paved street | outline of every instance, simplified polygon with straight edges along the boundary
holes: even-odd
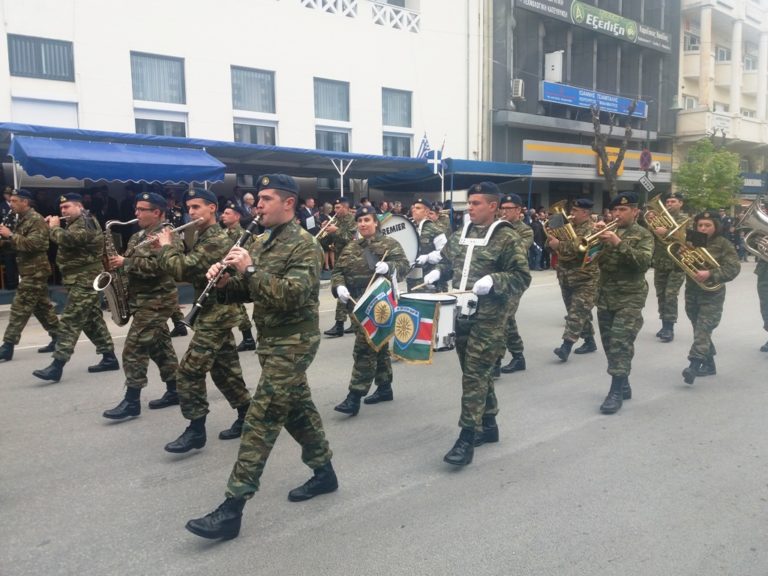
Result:
[[[186,425],[176,408],[149,412],[145,403],[162,392],[154,365],[140,418],[114,424],[100,414],[122,397],[122,371],[90,376],[85,368],[98,360],[91,343],[81,341],[59,384],[46,384],[30,374],[51,361],[34,350],[48,341],[36,320],[30,323],[12,362],[0,365],[0,572],[3,576],[106,575],[484,575],[768,575],[768,441],[766,372],[768,355],[757,350],[766,339],[759,313],[752,262],[729,287],[723,322],[716,332],[718,376],[697,379],[692,388],[681,381],[692,331],[684,313],[672,344],[658,343],[655,294],[651,288],[631,379],[635,397],[615,416],[601,416],[597,410],[611,382],[602,351],[560,363],[552,353],[561,336],[564,311],[554,272],[535,272],[532,288],[524,295],[518,317],[529,370],[498,379],[501,443],[478,448],[472,466],[457,470],[441,462],[457,435],[460,374],[455,352],[438,353],[432,366],[395,365],[395,402],[363,408],[355,419],[333,412],[333,406],[344,398],[351,369],[352,336],[324,340],[308,377],[325,424],[341,486],[337,493],[302,503],[289,503],[286,492],[310,477],[289,435],[280,436],[263,477],[262,489],[247,506],[239,539],[213,544],[185,531],[186,520],[209,512],[219,504],[239,443],[218,441],[217,432],[230,425],[236,415],[211,384],[207,447],[182,456],[165,453],[162,446],[180,434]],[[328,289],[322,290],[321,329],[332,325],[333,302]],[[241,356],[248,384],[254,387],[260,373],[255,355]],[[113,327],[119,353],[128,329]],[[173,340],[180,357],[190,337]]]

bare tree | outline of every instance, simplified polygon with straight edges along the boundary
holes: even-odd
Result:
[[[618,173],[623,163],[626,150],[632,135],[631,119],[636,107],[636,101],[633,100],[629,107],[625,120],[625,127],[624,137],[617,156],[612,163],[606,149],[614,128],[618,123],[618,116],[613,113],[609,114],[609,129],[606,135],[601,131],[600,110],[598,104],[591,107],[594,138],[592,145],[593,151],[598,155],[598,159],[611,199],[618,193]]]

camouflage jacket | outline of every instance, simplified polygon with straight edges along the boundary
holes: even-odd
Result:
[[[450,216],[447,214],[439,214],[437,222],[434,222],[442,232],[448,237],[452,234],[453,230],[452,231]]]
[[[185,254],[177,244],[162,247],[159,253],[159,264],[161,269],[169,274],[177,281],[187,281],[193,285],[196,300],[208,284],[205,274],[212,265],[224,258],[231,247],[231,243],[226,233],[217,223],[199,232],[196,240],[189,253]],[[230,329],[238,324],[238,310],[235,304],[220,304],[215,297],[208,297],[204,304],[195,325],[195,329]]]
[[[434,239],[445,233],[437,224],[428,219],[426,219],[415,226],[419,232],[419,244],[418,255],[426,255],[435,250]]]
[[[159,251],[151,243],[135,249],[136,245],[147,238],[147,236],[157,233],[164,228],[164,224],[160,222],[157,226],[139,231],[130,237],[125,254],[123,269],[128,277],[129,298],[132,306],[139,302],[149,299],[169,297],[177,298],[177,285],[171,274],[161,267],[159,260]],[[177,250],[183,251],[183,243],[177,234],[173,234],[173,243]]]
[[[579,244],[580,240],[596,232],[594,224],[591,219],[577,225],[572,225],[577,237],[575,240],[563,241],[560,242],[557,249],[558,259],[557,267],[558,271],[575,277],[584,276],[585,278],[598,276],[600,272],[597,263],[592,262],[582,268],[585,253],[579,250]]]
[[[709,239],[705,248],[719,264],[718,268],[711,269],[711,275],[710,280],[705,284],[723,284],[722,290],[712,291],[706,292],[712,294],[722,292],[725,288],[725,283],[731,281],[737,277],[741,269],[738,255],[732,242],[721,236],[717,235]],[[705,292],[690,277],[686,276],[686,290],[692,290],[700,292]]]
[[[534,238],[533,229],[521,219],[516,222],[510,222],[510,224],[514,230],[518,233],[522,241],[524,249],[527,251],[532,246]]]
[[[355,218],[351,213],[346,215],[337,217],[337,231],[329,235],[330,240],[329,242],[335,246],[335,254],[339,256],[348,243],[354,240],[357,229]]]
[[[56,263],[61,272],[63,285],[82,284],[91,284],[96,276],[103,270],[104,235],[98,222],[94,216],[82,214],[73,220],[67,222],[66,228],[59,227],[50,229],[50,239],[58,245]]]
[[[31,207],[25,214],[20,215],[11,237],[2,241],[2,245],[6,245],[16,251],[16,258],[20,276],[23,278],[41,281],[46,281],[52,272],[48,258],[49,238],[49,228],[43,217]]]
[[[667,245],[655,236],[652,230],[651,232],[654,236],[655,241],[653,259],[653,267],[658,270],[668,270],[677,269],[677,266],[674,261],[669,255],[667,251]],[[679,224],[686,220],[687,216],[681,212],[674,216],[675,221]]]
[[[628,227],[616,229],[616,233],[622,240],[616,247],[605,244],[597,260],[600,272],[598,306],[613,309],[625,306],[639,308],[644,306],[648,290],[645,274],[651,263],[654,243],[653,234],[635,222]]]
[[[321,247],[308,232],[293,220],[267,232],[252,243],[249,251],[256,271],[248,279],[239,275],[231,278],[224,289],[218,290],[219,298],[227,302],[254,302],[253,320],[260,337],[271,337],[288,336],[300,333],[319,333],[319,277],[322,266],[323,256]]]
[[[394,239],[378,232],[370,239],[361,238],[348,244],[335,264],[332,275],[332,293],[336,297],[336,288],[343,285],[347,288],[353,298],[358,299],[365,291],[374,272],[373,264],[381,260],[383,253],[388,252],[384,260],[390,267],[388,278],[396,269],[398,281],[402,280],[408,272],[410,265],[400,244]],[[368,260],[366,257],[366,250],[370,255]],[[369,265],[369,258],[372,265]]]
[[[488,320],[502,322],[507,313],[507,300],[513,296],[520,296],[530,285],[531,277],[528,265],[528,254],[521,238],[508,223],[500,223],[486,245],[474,247],[466,286],[466,290],[471,290],[475,282],[486,275],[490,275],[493,280],[493,287],[490,294],[478,297],[478,308],[474,318],[478,320]],[[442,259],[437,268],[441,273],[441,279],[452,279],[452,287],[457,290],[460,286],[463,266],[468,246],[460,244],[461,232],[451,235],[447,245],[441,251]],[[466,238],[485,238],[488,226],[478,226],[470,224],[466,234]]]
[[[233,227],[225,229],[226,232],[231,242],[230,246],[234,246],[234,245],[241,237],[245,230],[238,222]],[[247,240],[242,247],[248,250],[254,240],[254,236],[250,236]]]

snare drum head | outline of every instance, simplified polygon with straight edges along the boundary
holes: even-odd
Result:
[[[455,296],[444,294],[435,294],[414,292],[412,293],[407,293],[401,294],[399,300],[407,302],[409,300],[438,302],[442,304],[454,304],[457,300]]]
[[[403,215],[391,214],[380,223],[380,227],[382,234],[389,236],[396,240],[401,246],[410,264],[414,264],[417,256],[419,247],[418,232],[412,222]]]

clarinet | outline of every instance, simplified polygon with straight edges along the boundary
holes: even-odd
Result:
[[[180,322],[192,329],[200,313],[212,290],[218,282],[223,274],[228,268],[222,267],[219,271],[208,283],[203,291],[197,299],[188,315]],[[257,215],[244,231],[232,247],[232,248],[241,247],[251,238],[256,231],[261,217]],[[224,257],[218,263],[224,266]]]

